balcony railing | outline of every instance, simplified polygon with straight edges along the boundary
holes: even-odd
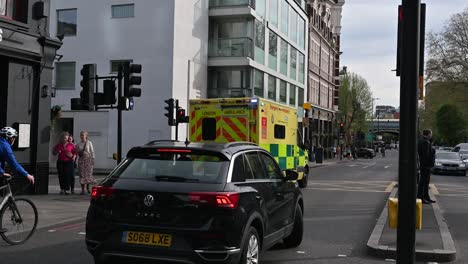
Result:
[[[252,96],[252,90],[249,88],[243,88],[231,87],[227,88],[217,87],[210,87],[212,88],[208,88],[208,98],[227,98],[244,97],[248,97]]]
[[[209,40],[209,57],[248,57],[253,58],[253,43],[252,39],[246,37],[242,38],[218,39],[213,39]]]
[[[209,2],[209,6],[210,8],[217,7],[221,7],[240,6],[249,6],[253,8],[255,8],[255,0],[210,0]]]

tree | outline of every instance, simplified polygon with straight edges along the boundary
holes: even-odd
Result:
[[[432,32],[428,34],[427,48],[429,57],[427,62],[426,71],[429,80],[458,81],[468,80],[468,8],[462,12],[454,15],[449,19],[448,23],[441,32],[436,33]]]
[[[339,108],[344,126],[346,144],[352,143],[353,136],[356,135],[360,131],[368,131],[367,126],[367,119],[372,117],[372,94],[366,80],[357,74],[350,72],[352,73],[347,73],[342,77],[339,96]]]
[[[463,140],[464,132],[465,134],[466,124],[461,112],[459,110],[455,105],[445,104],[437,111],[436,116],[436,125],[442,142],[449,144],[451,146],[455,145]]]

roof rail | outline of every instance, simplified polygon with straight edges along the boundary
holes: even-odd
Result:
[[[172,142],[178,142],[180,141],[172,140],[155,140],[151,141],[145,144],[146,145],[153,145],[157,143]]]
[[[242,141],[238,141],[240,142],[229,142],[224,145],[226,148],[229,147],[244,146],[248,145],[253,146],[258,146],[258,145],[252,142]]]

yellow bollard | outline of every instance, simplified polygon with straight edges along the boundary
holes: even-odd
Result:
[[[396,198],[390,198],[388,202],[388,219],[389,227],[395,229],[397,228],[398,220],[398,199]],[[416,229],[421,230],[422,228],[422,200],[420,199],[416,199]]]

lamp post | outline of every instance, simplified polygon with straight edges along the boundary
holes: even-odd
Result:
[[[373,113],[372,112],[373,121],[372,119],[373,123],[372,121],[373,127],[373,131],[375,135],[375,139],[377,139],[377,135],[379,131],[379,115],[376,110],[377,110],[376,107],[378,105],[375,105],[375,112],[376,114],[374,115],[374,112]],[[377,115],[378,121],[378,131],[376,135],[375,131],[374,122],[374,118],[375,116],[376,115]],[[374,101],[380,100],[381,99],[377,97],[373,97],[375,98],[372,98],[372,105],[373,103],[372,110],[374,111],[374,106]]]

